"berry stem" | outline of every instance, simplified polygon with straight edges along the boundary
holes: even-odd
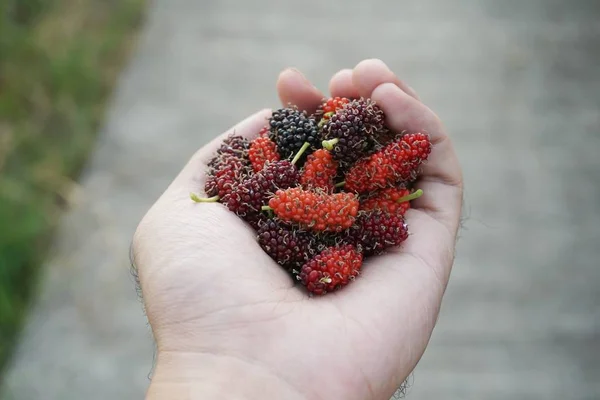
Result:
[[[305,151],[310,147],[310,143],[309,142],[305,142],[300,149],[293,159],[291,163],[294,164],[298,161]]]
[[[332,112],[325,113],[320,121],[318,125],[319,128],[326,124],[329,119],[334,114],[333,110]]]
[[[261,210],[264,211],[271,211],[274,209],[270,207],[271,206],[265,205],[261,207]]]
[[[410,201],[418,198],[422,196],[424,192],[420,189],[417,189],[416,191],[408,195],[402,197],[395,201],[398,203],[400,203]]]
[[[323,140],[322,143],[322,147],[330,151],[333,150],[333,146],[337,144],[339,142],[339,138],[335,138],[333,139],[327,140]]]
[[[336,184],[335,183],[335,187],[339,187],[337,188],[345,186],[346,182],[344,181],[342,181],[340,182]]]
[[[217,202],[220,198],[218,195],[216,196],[205,198],[200,197],[196,194],[194,193],[190,193],[190,199],[197,203],[204,203]]]

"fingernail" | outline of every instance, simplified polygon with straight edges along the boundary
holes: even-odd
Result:
[[[292,71],[299,75],[307,84],[314,88],[316,88],[316,87],[301,71],[296,68],[292,67],[291,67],[287,69],[291,71]]]
[[[389,71],[391,72],[391,70],[385,62],[380,59],[372,59],[376,62],[380,64]]]
[[[288,67],[283,71],[285,72],[289,72],[294,73],[301,76],[302,78],[306,80],[306,78],[297,68],[293,67]]]

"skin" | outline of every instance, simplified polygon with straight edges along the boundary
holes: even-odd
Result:
[[[158,353],[156,369],[147,395],[147,399],[389,399],[414,368],[426,348],[436,321],[453,262],[462,201],[462,174],[452,144],[439,118],[419,100],[418,95],[380,60],[364,60],[353,69],[346,69],[334,74],[329,87],[332,96],[360,96],[372,98],[385,112],[389,126],[396,131],[424,131],[430,134],[434,147],[416,187],[424,190],[425,195],[415,201],[406,216],[412,236],[400,248],[366,260],[360,278],[342,290],[322,297],[311,298],[258,247],[253,229],[219,203],[193,203],[188,196],[204,187],[206,165],[223,139],[232,132],[249,137],[255,137],[271,111],[263,110],[249,117],[198,151],[144,217],[134,235],[133,252],[148,316],[157,343]],[[293,103],[312,112],[324,96],[297,70],[287,69],[278,77],[277,88],[282,104]]]

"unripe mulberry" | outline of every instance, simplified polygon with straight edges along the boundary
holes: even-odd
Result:
[[[311,294],[322,295],[339,289],[350,283],[358,274],[362,265],[363,256],[353,245],[342,245],[344,246],[331,247],[327,248],[303,265],[299,274],[298,278]]]
[[[301,175],[300,181],[304,189],[321,189],[330,193],[334,191],[334,180],[336,176],[338,167],[338,162],[334,160],[332,154],[325,149],[320,149],[309,155],[304,165]]]
[[[391,143],[380,151],[358,161],[348,172],[345,179],[345,189],[361,193],[388,187],[400,183],[413,181],[416,177],[418,168],[422,162],[426,160],[431,150],[431,144],[427,135],[420,133],[403,135],[399,140]]]
[[[280,159],[275,143],[266,137],[258,137],[250,143],[248,154],[254,172],[258,172],[262,170],[266,164],[271,163]]]
[[[277,191],[274,197],[269,200],[269,205],[280,219],[289,222],[296,223],[305,228],[317,231],[327,231],[338,232],[348,228],[352,225],[358,212],[359,202],[356,196],[351,193],[341,193],[329,194],[322,192],[307,191],[300,188],[292,188],[290,189]]]

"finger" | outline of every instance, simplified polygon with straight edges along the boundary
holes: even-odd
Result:
[[[313,113],[322,101],[324,97],[323,93],[316,88],[300,71],[289,67],[280,74],[276,85],[279,97],[283,106],[288,106],[289,104],[296,105],[299,109],[307,111],[309,113]]]
[[[354,85],[352,79],[352,69],[344,69],[339,71],[334,75],[330,81],[329,86],[329,90],[332,97],[344,97],[352,99],[353,98],[359,98],[360,95],[357,89]]]
[[[376,102],[383,111],[386,117],[386,125],[395,132],[423,132],[429,134],[433,147],[436,152],[431,155],[429,161],[424,167],[423,174],[436,177],[448,184],[457,184],[461,179],[461,172],[451,143],[439,118],[427,106],[408,95],[392,83],[382,83],[371,92],[369,97]]]
[[[396,76],[387,66],[384,62],[378,59],[370,59],[359,62],[353,70],[353,82],[361,97],[369,98],[374,89],[383,83],[392,83],[397,86],[408,95],[418,100],[420,100],[416,92],[407,84]]]
[[[384,110],[388,126],[395,131],[428,132],[434,145],[429,161],[423,168],[423,178],[416,184],[426,192],[415,205],[418,209],[408,210],[406,217],[411,234],[400,248],[392,249],[385,255],[367,259],[359,279],[336,298],[342,313],[351,312],[365,326],[377,326],[380,331],[377,341],[386,345],[371,350],[379,355],[390,371],[397,369],[392,377],[405,376],[420,358],[435,324],[452,265],[462,196],[461,173],[452,145],[436,115],[422,103],[399,88],[394,78],[389,76],[387,81],[373,87],[374,76],[365,75],[364,70],[354,69],[353,81],[358,88],[372,87],[371,92],[361,92],[362,96],[371,98]],[[395,361],[387,354],[402,354],[407,358],[404,364]],[[385,313],[373,312],[382,308],[386,309]],[[400,364],[410,368],[402,370]]]
[[[426,106],[400,89],[395,83],[395,79],[388,75],[389,82],[381,82],[368,93],[360,93],[374,100],[382,109],[386,117],[386,123],[390,129],[399,132],[427,132],[430,136],[433,146],[428,161],[423,165],[420,178],[416,186],[424,190],[424,195],[413,204],[420,212],[421,219],[413,220],[415,212],[408,215],[409,226],[415,223],[422,228],[419,224],[426,222],[431,229],[428,235],[439,234],[446,234],[446,241],[439,241],[439,237],[432,241],[427,236],[424,242],[426,248],[414,249],[416,254],[421,254],[421,258],[429,256],[438,258],[430,261],[429,264],[449,267],[449,263],[441,262],[440,258],[443,254],[436,248],[431,249],[431,242],[441,246],[454,246],[454,237],[458,228],[462,201],[462,175],[454,149],[438,117]],[[353,81],[357,87],[367,88],[375,78],[365,73],[366,69],[357,67],[353,73]],[[370,73],[385,76],[386,70],[371,68]]]
[[[453,146],[444,129],[438,117],[425,105],[408,95],[392,83],[384,83],[375,88],[370,97],[382,108],[386,117],[386,123],[393,131],[423,132],[428,133],[432,142],[432,151],[427,161],[423,165],[418,185],[423,184],[422,188],[426,193],[414,206],[422,208],[444,223],[449,230],[456,230],[458,223],[462,201],[462,173]]]
[[[224,140],[231,135],[238,135],[251,139],[257,136],[262,127],[266,124],[271,113],[271,109],[263,109],[240,122],[225,132],[214,139],[195,153],[173,182],[169,189],[183,190],[187,192],[199,192],[203,193],[203,189],[208,162],[213,158]]]

